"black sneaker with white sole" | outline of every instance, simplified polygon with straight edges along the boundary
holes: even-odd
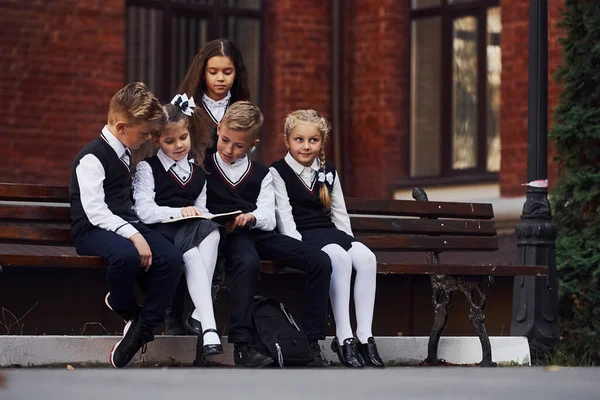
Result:
[[[271,358],[266,356],[258,351],[258,350],[254,345],[250,344],[242,343],[244,344],[234,344],[234,362],[236,366],[250,368],[261,368],[269,366],[273,364],[274,360]]]
[[[150,330],[144,328],[138,319],[128,321],[124,329],[123,338],[112,347],[110,354],[110,362],[113,367],[118,368],[124,368],[141,348],[143,354],[145,351],[146,343],[154,340],[154,336]]]

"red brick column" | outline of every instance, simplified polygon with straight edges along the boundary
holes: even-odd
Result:
[[[517,196],[524,195],[525,191],[520,185],[526,181],[527,164],[528,74],[529,2],[517,0],[503,0],[501,4],[502,30],[501,38],[502,58],[500,133],[501,137],[501,159],[500,184],[502,196]],[[548,1],[549,15],[548,23],[549,29],[548,96],[549,122],[552,118],[552,109],[557,105],[559,88],[552,76],[561,62],[561,48],[558,42],[560,31],[556,26],[561,17],[560,12],[562,1]],[[556,174],[557,167],[552,161],[552,155],[550,151],[549,160],[549,176],[551,183]]]
[[[410,21],[409,16],[409,2],[392,0],[355,0],[345,2],[344,31],[344,127],[343,138],[344,160],[344,190],[346,195],[375,198],[391,198],[390,184],[407,176],[407,167],[409,126],[408,122],[409,96]]]
[[[109,98],[122,86],[124,79],[124,0],[90,1],[86,0],[20,1],[4,2],[0,16],[3,37],[0,43],[0,97],[2,101],[2,122],[0,126],[0,148],[3,152],[0,167],[0,181],[67,184],[70,178],[71,163],[79,148],[98,134],[105,123]]]
[[[283,140],[283,120],[288,113],[297,109],[310,108],[317,110],[329,118],[331,105],[330,77],[331,67],[331,27],[330,6],[328,1],[316,0],[268,0],[264,2],[265,12],[265,38],[263,46],[265,62],[263,66],[263,88],[264,98],[263,107],[265,122],[261,142],[263,162],[268,165],[286,155]]]

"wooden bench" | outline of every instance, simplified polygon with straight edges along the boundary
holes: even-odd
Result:
[[[498,242],[491,204],[436,202],[429,202],[423,189],[415,189],[413,193],[414,201],[347,198],[346,202],[355,236],[375,252],[426,252],[426,263],[378,263],[378,274],[397,274],[430,275],[433,292],[434,322],[429,339],[427,364],[435,365],[441,362],[436,355],[440,336],[447,322],[448,310],[455,292],[460,291],[466,296],[470,306],[469,319],[482,344],[483,356],[480,366],[493,366],[490,343],[484,325],[485,289],[492,276],[547,276],[547,266],[440,264],[439,253],[451,251],[469,252],[498,250]],[[79,256],[74,254],[70,234],[70,213],[67,187],[0,183],[0,243],[21,245],[15,254],[0,254],[0,268],[27,267],[104,268],[105,264],[99,257]],[[261,265],[261,273],[289,273],[289,269],[264,261]]]

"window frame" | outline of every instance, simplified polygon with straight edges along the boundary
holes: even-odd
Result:
[[[174,17],[192,13],[194,17],[205,18],[207,22],[207,42],[220,38],[221,21],[228,17],[238,17],[258,20],[260,24],[259,55],[259,79],[256,96],[262,101],[263,89],[262,91],[263,76],[265,24],[265,7],[264,0],[259,0],[259,9],[226,6],[226,0],[212,0],[213,4],[207,5],[193,4],[170,0],[126,0],[124,20],[126,25],[128,20],[128,10],[130,6],[140,7],[149,9],[154,8],[163,12],[163,30],[162,43],[172,43],[172,22]],[[162,56],[161,84],[155,95],[168,102],[173,91],[177,89],[169,87],[169,76],[171,72],[170,57]],[[127,77],[128,65],[127,49],[129,48],[127,33],[127,26],[125,26],[124,32],[126,56],[124,66],[124,76]]]
[[[441,158],[440,173],[436,175],[423,176],[417,175],[412,177],[411,163],[414,156],[412,150],[413,132],[409,130],[408,141],[408,154],[406,168],[408,172],[407,181],[394,186],[398,188],[413,185],[417,181],[423,184],[430,182],[434,184],[445,182],[470,182],[497,181],[499,173],[487,170],[487,84],[487,19],[489,9],[495,7],[501,7],[500,0],[474,0],[451,4],[446,0],[440,0],[440,5],[420,8],[410,10],[410,23],[420,19],[436,17],[441,18],[440,58],[443,63],[440,73],[440,138],[441,146],[440,150]],[[464,169],[453,169],[453,100],[452,96],[453,84],[453,69],[451,64],[453,59],[453,23],[455,19],[468,16],[476,17],[477,24],[477,75],[478,79],[477,96],[477,146],[476,167]],[[413,75],[412,62],[412,28],[409,35],[411,53],[409,60],[409,82],[412,82]],[[409,127],[412,127],[412,103],[408,110]],[[413,90],[411,84],[408,90]]]

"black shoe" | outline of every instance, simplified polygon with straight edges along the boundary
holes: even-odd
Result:
[[[190,335],[203,336],[202,326],[201,323],[190,315],[185,324],[186,333]]]
[[[354,338],[348,338],[344,340],[342,345],[340,346],[339,342],[337,337],[334,337],[331,346],[332,351],[336,352],[338,356],[340,363],[348,367],[357,368],[362,368],[363,366],[359,355],[357,350],[356,341]]]
[[[328,367],[329,363],[321,350],[321,346],[319,345],[318,341],[310,341],[310,347],[313,354],[313,360],[307,364],[307,367],[312,367],[321,368]]]
[[[148,330],[143,327],[139,320],[131,320],[125,326],[123,338],[112,347],[110,354],[110,362],[113,367],[118,368],[122,368],[126,366],[140,349],[142,349],[142,353],[145,353],[146,343],[154,340],[153,334]]]
[[[384,363],[378,353],[378,350],[375,341],[373,337],[369,337],[366,343],[363,344],[359,342],[358,349],[364,365],[379,368],[385,368]]]
[[[204,345],[203,346],[203,355],[205,356],[223,354],[223,348],[221,344],[206,344]],[[210,328],[206,330],[202,333],[202,337],[203,336],[207,333],[213,332],[220,336],[220,333],[215,329]]]
[[[248,368],[261,368],[269,366],[275,363],[273,359],[264,355],[260,353],[254,345],[245,343],[243,344],[234,344],[234,361],[235,365]]]
[[[173,307],[168,307],[165,314],[165,335],[172,335],[181,336],[185,335],[185,330],[182,321],[181,312]]]

